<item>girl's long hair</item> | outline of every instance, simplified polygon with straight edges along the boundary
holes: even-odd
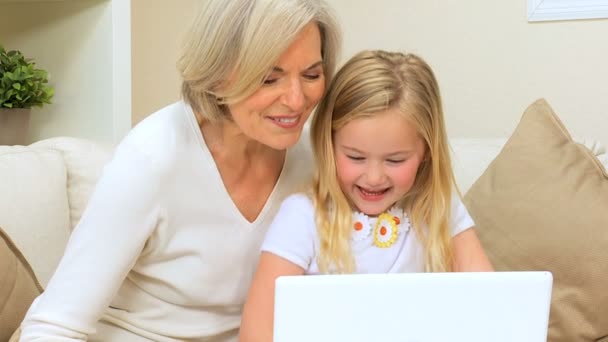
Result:
[[[321,271],[325,273],[353,273],[356,267],[350,247],[352,229],[352,209],[349,201],[341,190],[337,178],[333,141],[334,133],[349,122],[362,117],[369,117],[392,108],[398,108],[405,118],[414,124],[420,136],[426,144],[425,159],[419,167],[413,187],[399,203],[409,214],[414,232],[423,245],[425,253],[424,271],[434,272],[451,271],[453,256],[451,245],[450,222],[451,196],[459,196],[454,179],[438,83],[429,65],[417,55],[380,51],[363,51],[352,58],[342,67],[333,80],[327,95],[320,104],[311,124],[311,137],[316,164],[316,168],[312,191],[312,197],[316,214],[315,218],[320,239],[320,254],[317,262]]]

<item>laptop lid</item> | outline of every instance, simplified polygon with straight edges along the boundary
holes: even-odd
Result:
[[[447,341],[478,342],[546,342],[552,286],[552,275],[548,272],[477,272],[473,273],[425,273],[289,276],[278,278],[276,282],[274,332],[274,342],[335,342],[339,341],[358,342],[380,341],[385,342],[443,342]]]

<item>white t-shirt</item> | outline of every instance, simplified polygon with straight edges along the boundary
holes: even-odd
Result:
[[[319,239],[315,222],[314,209],[311,199],[306,194],[299,193],[290,196],[283,202],[268,231],[261,250],[275,254],[303,268],[306,274],[320,274],[317,263],[320,247]],[[375,246],[373,242],[373,234],[363,234],[359,237],[355,231],[351,242],[351,246],[356,265],[356,273],[391,273],[424,272],[424,258],[423,247],[412,228],[408,226],[409,222],[406,214],[401,220],[399,232],[395,241],[390,247],[382,248]],[[450,227],[452,236],[474,226],[474,222],[459,197],[455,195],[452,200]]]
[[[32,305],[23,324],[22,341],[75,341],[79,340],[100,341],[236,341],[242,307],[259,255],[259,250],[267,228],[284,198],[308,181],[312,173],[310,148],[304,132],[301,142],[288,150],[283,169],[275,187],[258,217],[252,223],[245,219],[227,193],[213,158],[204,141],[194,114],[188,105],[178,102],[156,112],[137,125],[118,147],[111,162],[106,166],[81,220],[71,236],[63,258],[44,293]]]

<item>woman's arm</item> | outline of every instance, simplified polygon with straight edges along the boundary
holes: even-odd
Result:
[[[493,268],[489,260],[486,255],[473,227],[472,227],[461,232],[452,238],[454,257],[454,263],[453,267],[454,271],[463,272],[486,271],[493,271]]]
[[[258,266],[246,301],[244,307],[240,331],[239,342],[272,342],[273,338],[275,280],[280,276],[293,275],[303,275],[304,271],[301,267],[289,261],[269,252],[262,252]]]
[[[85,341],[95,330],[96,323],[113,298],[128,273],[138,258],[159,217],[159,179],[153,166],[149,160],[135,149],[127,146],[120,146],[111,162],[106,166],[84,213],[81,220],[70,237],[65,253],[60,263],[43,294],[36,299],[22,324],[21,341],[47,340],[60,341]]]

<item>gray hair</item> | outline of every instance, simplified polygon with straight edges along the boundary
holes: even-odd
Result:
[[[224,105],[237,102],[254,93],[259,87],[280,56],[289,46],[304,26],[311,22],[317,23],[321,34],[322,50],[326,88],[331,80],[337,63],[341,41],[341,35],[339,26],[330,8],[324,0],[205,0],[199,13],[187,36],[178,64],[182,79],[182,97],[194,110],[207,120],[215,121],[228,117]],[[237,71],[239,76],[228,86],[227,81]]]

